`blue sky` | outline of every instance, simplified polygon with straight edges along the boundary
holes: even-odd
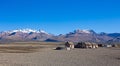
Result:
[[[76,29],[92,29],[96,31],[97,32],[108,32],[106,33],[114,32],[118,32],[120,33],[119,27],[120,23],[120,0],[0,0],[0,31],[8,30],[28,28],[35,29],[42,29],[50,33],[57,34],[63,33],[63,34],[73,30]]]

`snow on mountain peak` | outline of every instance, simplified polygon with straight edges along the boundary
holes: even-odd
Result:
[[[90,31],[88,30],[82,30],[82,32],[86,33],[90,33]]]
[[[28,29],[21,29],[8,31],[5,32],[11,33],[16,32],[29,33],[33,32],[36,33],[44,33],[49,34],[43,30],[38,30],[40,31],[31,29],[26,28]]]
[[[19,29],[17,30],[7,31],[11,33],[14,32],[18,32],[27,33],[34,32],[38,32],[36,30],[28,29]]]
[[[39,30],[40,33],[44,33],[49,34],[43,30]]]
[[[73,31],[76,33],[92,33],[88,30],[82,30],[78,29],[78,30]]]

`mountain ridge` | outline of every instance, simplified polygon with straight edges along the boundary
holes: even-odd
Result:
[[[47,32],[43,30],[39,30],[25,29],[19,29],[17,30],[13,30],[0,32],[0,41],[6,40],[7,41],[69,41],[76,42],[85,41],[83,42],[87,41],[92,42],[96,42],[101,43],[110,41],[112,42],[116,41],[115,42],[120,40],[120,39],[116,39],[120,37],[120,33],[104,33],[106,32],[97,33],[93,30],[82,30],[78,29],[71,32],[69,32],[66,34],[64,34],[56,35],[48,33]]]

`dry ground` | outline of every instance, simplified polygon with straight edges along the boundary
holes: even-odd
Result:
[[[12,44],[4,44],[6,45],[1,44],[0,47],[0,66],[120,66],[120,48],[106,48],[90,49],[74,49],[69,51],[63,50],[54,50],[52,49],[58,46],[63,46],[59,44],[62,44],[60,43],[14,43]]]

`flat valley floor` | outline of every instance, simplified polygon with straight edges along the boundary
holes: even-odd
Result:
[[[53,48],[60,45],[40,45],[34,44],[36,45],[31,44],[19,45],[14,45],[10,44],[12,45],[0,45],[0,66],[120,66],[120,48],[106,48],[90,49],[74,49],[69,51],[65,50],[54,50]]]

